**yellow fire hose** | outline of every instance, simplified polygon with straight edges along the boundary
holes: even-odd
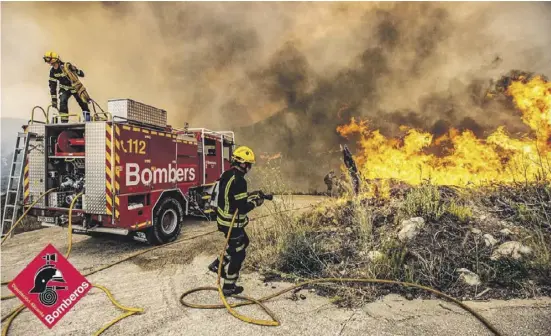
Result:
[[[123,319],[134,314],[143,312],[144,308],[136,308],[126,307],[117,302],[107,288],[93,283],[92,286],[101,290],[104,291],[113,304],[118,308],[126,312],[104,326],[93,335],[98,336],[114,324]],[[69,207],[68,232],[68,248],[64,258],[68,259],[72,248],[72,214],[73,208],[77,200],[84,194],[81,192],[73,199]],[[6,336],[7,335],[12,322],[18,314],[26,308],[25,305],[20,305],[6,316],[2,317],[2,322],[6,319],[8,319],[2,331],[2,336]],[[14,229],[17,224],[22,220],[36,202],[54,189],[50,189],[38,198],[12,227],[10,231]],[[14,295],[2,297],[2,300],[15,297]],[[5,238],[9,237],[7,234]]]
[[[297,288],[317,283],[337,282],[341,283],[346,282],[388,284],[393,284],[405,287],[413,287],[428,291],[454,303],[471,314],[477,319],[496,336],[501,336],[500,332],[487,320],[477,312],[460,301],[450,296],[432,288],[412,283],[381,279],[359,278],[323,278],[306,281],[289,287],[285,289],[259,299],[255,299],[247,296],[239,295],[232,296],[245,301],[240,303],[230,304],[228,303],[220,285],[221,281],[222,262],[226,249],[228,245],[231,233],[238,211],[236,210],[232,219],[224,247],[223,247],[219,256],[219,261],[217,281],[217,287],[198,287],[185,292],[180,297],[180,303],[186,307],[202,309],[217,309],[226,308],[230,314],[242,321],[256,325],[267,326],[278,326],[282,323],[275,317],[275,315],[262,303]],[[183,300],[189,294],[204,290],[213,290],[218,292],[223,304],[221,305],[209,305],[190,303]],[[240,306],[250,305],[253,304],[258,304],[273,320],[262,320],[249,317],[240,314],[233,309]]]
[[[67,62],[63,68],[62,66],[62,69],[68,77],[72,84],[73,88],[77,93],[80,98],[86,103],[89,103],[91,99],[86,89],[82,83],[80,81],[77,74],[76,74],[71,70],[72,64],[71,64]]]
[[[48,190],[39,196],[28,208],[23,214],[11,227],[2,240],[0,244],[0,245],[4,243],[10,235],[11,233],[15,228],[22,220],[28,213],[32,208],[35,205],[45,196],[57,188],[53,188]]]
[[[197,238],[218,232],[216,229],[208,232],[184,239],[146,249],[132,254],[115,262],[112,263],[83,274],[85,277],[91,275],[109,268],[133,258],[142,254],[144,254],[154,250]],[[113,297],[109,291],[105,287],[97,285],[92,286],[104,290],[114,305],[127,312],[115,319],[98,331],[95,335],[99,335],[119,321],[138,312],[143,312],[143,309],[139,308],[129,308],[121,306]],[[26,308],[23,304],[1,318],[1,322],[7,319],[8,320],[2,332],[2,336],[6,336],[12,322],[19,313]],[[81,195],[80,193],[73,201],[69,208],[68,239],[68,249],[65,257],[68,258],[72,248],[72,210],[74,203]],[[28,209],[11,228],[1,244],[3,244],[11,232],[22,220],[37,202],[56,188],[52,188],[41,195],[30,205]],[[310,204],[309,206],[285,210],[276,213],[288,212],[313,207]],[[17,297],[14,295],[1,296],[1,301]],[[273,215],[274,214],[270,214],[251,219],[250,221],[256,220]],[[1,285],[7,285],[11,281],[1,282]],[[258,302],[258,304],[262,306],[262,303]]]
[[[83,274],[85,277],[99,272],[138,256],[160,248],[187,241],[218,232],[216,229],[208,232],[162,245],[149,248],[132,254],[119,260]],[[95,335],[99,335],[119,321],[127,317],[144,311],[140,308],[135,308],[125,307],[121,305],[115,300],[110,292],[103,286],[93,284],[92,286],[100,289],[105,292],[115,306],[127,312],[118,317],[100,329]],[[5,326],[2,332],[2,336],[6,336],[12,322],[19,313],[26,308],[23,304],[1,318],[1,322],[7,321]],[[65,257],[68,258],[72,247],[72,210],[74,203],[72,202],[69,209],[68,238],[68,250]],[[40,195],[38,199],[30,205],[28,209],[11,228],[2,243],[2,245],[9,235],[8,235],[21,221],[35,204],[46,195],[56,189],[53,188]],[[1,296],[1,301],[17,297],[14,295]],[[7,285],[11,281],[1,282],[1,285]],[[76,201],[81,195],[79,195],[72,201]]]
[[[85,277],[99,272],[112,267],[116,265],[124,262],[137,256],[150,252],[150,251],[169,246],[175,244],[195,239],[204,236],[218,232],[217,230],[213,230],[198,235],[183,239],[166,244],[153,247],[140,251],[139,251],[119,260],[83,274]],[[11,319],[7,323],[8,327],[13,319],[19,312],[25,308],[23,304],[8,314],[1,319],[2,322],[7,319]],[[106,327],[104,327],[94,335],[99,335],[109,327],[119,321],[129,316],[135,314],[130,312],[129,312],[122,315],[118,318],[109,323]],[[2,297],[2,300],[7,300],[16,297],[13,295]],[[103,290],[104,286],[94,285],[93,286]],[[1,282],[3,286],[9,284],[9,281],[5,282]],[[115,305],[119,306],[116,301],[112,301]],[[112,297],[110,293],[106,292],[111,299]],[[3,331],[2,336],[7,335],[7,330],[5,334]],[[128,308],[123,310],[130,310],[134,308]]]
[[[180,301],[182,305],[192,308],[207,309],[217,309],[226,308],[232,315],[245,322],[259,325],[272,326],[279,326],[280,322],[276,316],[262,303],[297,288],[317,283],[334,282],[349,282],[395,284],[407,287],[414,287],[429,291],[441,297],[448,299],[470,313],[481,322],[493,333],[497,336],[501,336],[500,332],[488,321],[482,316],[460,301],[452,297],[438,291],[432,288],[410,283],[389,280],[361,278],[330,278],[316,279],[303,282],[267,296],[257,299],[240,295],[236,295],[232,297],[245,300],[244,302],[229,304],[224,295],[221,286],[221,281],[222,259],[228,244],[231,232],[237,214],[237,210],[233,217],[224,247],[221,252],[219,259],[220,260],[217,281],[217,287],[200,287],[187,291],[180,296]],[[183,299],[188,295],[203,290],[214,290],[218,292],[223,303],[222,305],[204,305],[185,302]],[[137,308],[125,307],[119,304],[105,287],[93,284],[92,286],[100,289],[105,292],[115,306],[126,312],[100,329],[94,335],[99,335],[119,321],[127,317],[145,311],[141,308]],[[153,250],[214,233],[219,231],[214,230],[199,235],[139,251],[120,260],[84,274],[86,276],[99,272],[135,257]],[[260,320],[247,317],[236,312],[233,308],[253,304],[258,304],[273,320]],[[10,327],[11,323],[20,312],[25,309],[25,305],[21,305],[1,319],[2,322],[7,319],[6,324],[2,332],[2,336],[6,336]],[[72,208],[75,202],[81,195],[80,193],[73,201],[69,209],[69,217],[68,232],[69,244],[66,256],[68,258],[72,245]],[[12,227],[10,231],[14,229],[28,212],[28,209]],[[52,188],[42,195],[29,208],[29,209],[41,199],[45,195],[53,190]],[[281,211],[284,212],[311,207],[311,205],[306,207]],[[2,297],[2,300],[13,298],[15,295]],[[269,215],[251,219],[255,220]],[[8,284],[10,282],[2,282],[2,285]]]

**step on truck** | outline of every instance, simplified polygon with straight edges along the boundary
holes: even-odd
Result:
[[[80,122],[58,123],[58,116],[52,118],[45,112],[46,122],[42,123],[31,120],[24,128],[28,141],[24,162],[22,196],[23,207],[27,208],[37,200],[30,212],[44,226],[64,226],[68,224],[69,209],[72,202],[72,228],[75,233],[93,235],[104,233],[123,235],[152,244],[162,244],[175,240],[180,234],[184,217],[193,216],[211,220],[214,213],[209,207],[209,199],[214,183],[224,171],[230,168],[230,159],[234,146],[234,133],[230,131],[213,131],[203,128],[189,128],[177,129],[167,125],[167,111],[128,99],[114,99],[108,101],[108,112],[95,114],[91,122]],[[40,196],[52,188],[56,188],[39,200]]]

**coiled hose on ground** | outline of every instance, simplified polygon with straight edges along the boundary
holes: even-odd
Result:
[[[232,296],[245,301],[239,303],[229,304],[222,290],[221,281],[222,262],[231,234],[238,210],[237,209],[233,216],[226,238],[225,244],[220,253],[218,270],[217,283],[217,287],[198,287],[185,292],[180,297],[180,303],[185,306],[190,308],[207,309],[217,309],[226,308],[230,314],[242,321],[256,325],[267,326],[279,326],[281,323],[272,311],[262,303],[297,288],[318,283],[338,282],[340,283],[347,282],[364,283],[393,284],[408,287],[418,288],[433,293],[454,303],[471,314],[477,319],[496,336],[501,336],[500,332],[486,319],[478,313],[460,301],[448,295],[429,287],[416,284],[391,280],[363,278],[323,278],[306,281],[289,287],[285,289],[259,299],[241,295]],[[223,304],[219,305],[211,305],[197,304],[184,301],[185,297],[192,293],[205,290],[218,291],[221,300]],[[238,313],[234,308],[252,304],[258,304],[271,318],[271,320],[264,320],[252,318]]]

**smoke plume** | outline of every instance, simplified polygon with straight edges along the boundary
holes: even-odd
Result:
[[[48,105],[47,67],[40,58],[46,50],[54,50],[86,72],[84,83],[92,97],[104,106],[109,98],[130,98],[168,110],[171,124],[181,127],[186,120],[193,127],[237,130],[238,142],[250,144],[258,152],[282,152],[284,160],[293,164],[287,168],[305,188],[320,186],[322,174],[335,165],[340,156],[323,155],[345,141],[334,131],[337,125],[347,123],[352,116],[366,118],[386,136],[400,136],[399,125],[408,125],[441,134],[451,127],[469,129],[481,136],[504,124],[511,133],[527,131],[515,110],[505,102],[484,100],[484,94],[491,82],[514,68],[551,75],[551,5],[544,3],[237,3],[157,3],[2,3],[2,115],[26,118],[33,105]],[[72,101],[70,108],[79,109]]]

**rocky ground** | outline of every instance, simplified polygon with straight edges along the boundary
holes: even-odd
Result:
[[[195,287],[215,284],[215,276],[206,271],[206,266],[215,256],[223,241],[219,234],[212,234],[156,250],[87,277],[92,283],[106,286],[122,305],[145,308],[145,313],[126,318],[105,332],[104,335],[217,335],[227,333],[234,335],[481,335],[490,334],[483,325],[466,312],[451,303],[437,300],[407,300],[393,294],[356,309],[337,308],[329,299],[307,290],[301,290],[303,299],[293,300],[290,292],[267,303],[281,321],[280,327],[261,327],[239,321],[224,310],[200,310],[183,307],[178,300],[183,292]],[[7,335],[90,335],[120,314],[101,291],[93,289],[51,330],[47,329],[28,309],[15,319]],[[551,297],[526,300],[467,302],[490,321],[505,335],[549,335],[551,331]],[[67,248],[66,231],[55,227],[16,235],[2,246],[2,281],[11,280],[41,250],[50,242],[63,253]],[[92,238],[75,235],[70,260],[82,273],[107,264],[148,246],[135,242],[125,242],[115,239]],[[246,273],[241,278],[247,294],[254,297],[261,297],[291,285],[287,283],[265,283],[257,273]],[[213,230],[215,225],[207,222],[187,221],[182,238],[192,237]],[[189,299],[199,303],[219,303],[215,292],[203,292],[191,295]],[[1,313],[3,317],[21,302],[17,299],[2,301]],[[268,318],[256,307],[241,307],[239,312],[259,318]],[[293,200],[297,207],[318,201],[313,197],[300,197]],[[4,286],[1,295],[12,294]]]

